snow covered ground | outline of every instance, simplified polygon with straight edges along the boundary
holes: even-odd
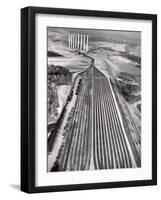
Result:
[[[110,57],[110,58],[109,62],[110,60],[113,64],[114,66],[115,64],[115,70],[116,68],[118,72],[125,72],[130,74],[137,75],[141,74],[141,69],[134,64],[136,63],[130,62],[125,61],[124,63],[122,58],[121,62],[119,59],[113,58]]]
[[[54,163],[55,162],[58,155],[60,149],[62,145],[64,138],[63,134],[65,130],[65,128],[67,121],[68,118],[70,113],[76,102],[77,97],[76,92],[77,87],[80,77],[78,76],[77,75],[73,89],[73,97],[71,101],[67,104],[66,108],[66,112],[64,117],[63,122],[59,131],[57,135],[57,137],[55,143],[55,144],[52,151],[48,157],[48,171],[50,171]]]
[[[99,58],[105,60],[103,61],[109,63],[112,67],[111,66],[111,70],[113,70],[113,75],[117,75],[120,72],[126,72],[130,74],[141,74],[141,69],[137,66],[138,64],[122,55],[122,53],[129,52],[130,55],[134,53],[134,55],[138,54],[136,53],[137,49],[141,49],[139,45],[134,47],[134,50],[130,45],[121,43],[99,42],[92,42],[92,44],[90,45],[93,50],[91,49],[89,54],[90,54],[99,60]]]
[[[48,118],[48,125],[53,123],[57,123],[56,122],[60,115],[64,106],[70,91],[71,87],[71,85],[59,85],[54,87],[56,87],[57,95],[58,93],[59,106],[55,108],[57,111],[58,115],[56,117],[54,113],[54,112],[50,114],[50,116]]]
[[[74,50],[72,50],[66,46],[67,45],[62,42],[55,42],[54,44],[50,44],[48,47],[48,50],[59,54],[63,56],[57,57],[48,57],[48,64],[59,65],[68,69],[72,72],[75,71],[79,71],[85,68],[89,64],[91,60],[86,57],[84,57],[80,54]]]
[[[119,62],[126,63],[134,63],[132,61],[124,57],[120,56],[111,56],[110,59],[114,60],[118,60]]]
[[[68,96],[71,89],[71,85],[59,85],[61,86],[57,86],[58,96],[59,102],[59,106],[57,110],[58,110],[58,112],[59,116],[66,102]]]
[[[127,51],[126,50],[127,44],[119,43],[105,42],[92,42],[91,47],[95,48],[99,47],[110,48],[113,50],[123,52]]]
[[[48,58],[48,63],[49,65],[53,64],[54,65],[58,65],[66,68],[71,72],[75,72],[80,71],[86,68],[89,63],[89,59],[86,58],[82,56],[80,56],[76,54],[77,55],[73,55],[70,57],[52,57]]]

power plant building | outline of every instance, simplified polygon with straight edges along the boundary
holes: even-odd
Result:
[[[68,37],[68,47],[72,49],[78,50],[82,52],[88,52],[88,43],[89,39],[88,35],[84,34],[70,34]]]

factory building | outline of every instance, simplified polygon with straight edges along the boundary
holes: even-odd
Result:
[[[70,34],[68,37],[68,46],[69,48],[77,50],[81,52],[88,52],[88,43],[89,39],[88,35],[84,34]]]

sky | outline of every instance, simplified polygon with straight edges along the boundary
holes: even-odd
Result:
[[[68,35],[71,34],[88,34],[89,36],[89,42],[94,42],[98,41],[99,42],[108,41],[111,39],[119,42],[120,41],[131,42],[135,43],[140,44],[141,36],[141,32],[127,31],[106,30],[90,29],[85,29],[69,28],[65,28],[49,27],[48,30],[48,38],[49,40],[54,42],[59,41],[67,41],[68,39]]]

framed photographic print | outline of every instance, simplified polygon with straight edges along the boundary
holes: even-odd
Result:
[[[153,14],[144,14],[100,11],[34,7],[28,7],[21,10],[21,190],[29,193],[108,188],[153,185],[157,185],[157,16]]]

